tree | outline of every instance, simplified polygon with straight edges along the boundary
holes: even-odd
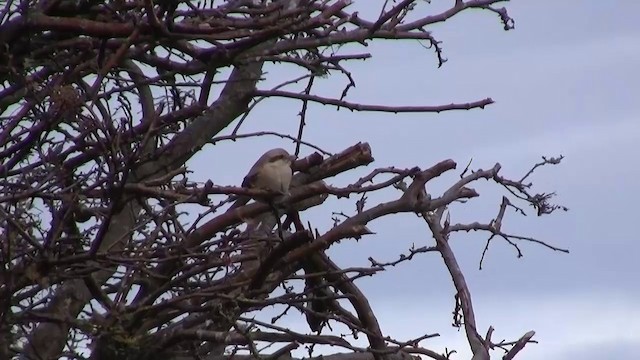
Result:
[[[506,31],[513,28],[513,21],[497,0],[456,0],[447,11],[431,14],[427,4],[414,0],[384,2],[378,19],[360,18],[349,0],[192,2],[179,0],[145,1],[6,1],[0,13],[0,108],[1,208],[0,358],[30,359],[221,359],[226,356],[282,358],[301,345],[309,346],[332,345],[348,352],[328,356],[337,359],[397,359],[415,355],[444,360],[451,355],[420,346],[425,337],[400,341],[385,335],[356,280],[406,261],[423,252],[439,252],[457,290],[454,325],[464,329],[475,359],[489,359],[489,349],[504,348],[504,359],[512,359],[535,335],[531,331],[512,342],[491,342],[492,327],[482,336],[477,328],[470,293],[447,238],[457,232],[482,231],[488,234],[487,244],[500,238],[518,249],[518,242],[530,241],[564,252],[540,240],[502,232],[502,219],[508,210],[524,214],[523,204],[529,204],[540,216],[565,208],[549,203],[554,193],[534,193],[528,180],[538,166],[560,163],[560,158],[546,158],[518,181],[501,176],[499,163],[487,170],[472,170],[469,164],[444,194],[430,193],[424,185],[458,166],[449,159],[425,168],[378,168],[346,187],[331,186],[325,180],[373,162],[372,149],[364,142],[333,154],[303,140],[308,103],[318,103],[352,111],[429,112],[482,108],[493,102],[488,98],[465,104],[403,106],[359,104],[345,100],[354,81],[347,67],[350,62],[371,58],[371,54],[357,52],[355,45],[381,40],[417,40],[434,50],[440,67],[445,61],[440,45],[427,28],[474,8],[498,15]],[[266,202],[255,202],[228,210],[226,204],[240,196],[262,197],[274,195],[263,190],[190,181],[186,162],[195,154],[223,141],[242,139],[272,134],[294,142],[297,158],[291,192]],[[370,267],[344,268],[331,261],[323,251],[343,240],[367,238],[370,221],[398,213],[413,213],[430,227],[435,245],[415,249],[393,262],[371,261]],[[302,104],[298,134],[240,133],[245,117],[259,110],[257,103],[283,97]],[[491,223],[452,224],[448,217],[448,205],[480,196],[471,185],[483,178],[507,190]],[[344,214],[331,229],[321,232],[301,222],[305,209],[322,205],[329,196],[357,198],[355,214]],[[305,73],[270,89],[261,88],[266,63],[294,66]],[[343,75],[350,83],[337,98],[314,95],[314,79]],[[311,331],[303,334],[279,325],[283,315],[306,317]],[[355,336],[366,336],[369,346],[363,349],[329,330],[341,325]],[[397,189],[397,197],[377,204],[367,204],[365,195],[389,188]],[[270,307],[282,312],[269,322],[252,316]],[[252,219],[261,220],[258,228],[248,232],[241,224]],[[306,81],[303,92],[289,90]]]

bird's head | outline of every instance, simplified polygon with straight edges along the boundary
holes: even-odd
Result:
[[[290,155],[286,150],[278,148],[279,149],[275,149],[271,150],[269,155],[268,162],[274,163],[277,162],[283,162],[290,166],[296,159],[295,155]]]

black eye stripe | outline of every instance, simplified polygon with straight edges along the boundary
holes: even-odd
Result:
[[[284,155],[277,155],[273,157],[270,160],[271,162],[285,159],[288,159],[288,157]]]

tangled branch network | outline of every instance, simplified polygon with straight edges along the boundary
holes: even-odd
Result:
[[[475,231],[487,233],[487,242],[505,240],[521,255],[525,241],[566,252],[538,239],[505,232],[502,223],[509,209],[524,215],[527,204],[540,216],[565,208],[551,203],[554,193],[534,193],[529,179],[539,166],[558,164],[562,158],[544,158],[519,180],[502,177],[499,163],[487,170],[464,169],[457,180],[441,193],[426,191],[431,180],[451,174],[458,165],[450,159],[425,168],[380,167],[342,187],[328,185],[329,179],[374,162],[370,145],[361,142],[334,154],[305,138],[306,114],[311,103],[354,111],[403,112],[436,112],[482,108],[493,103],[490,98],[462,103],[404,106],[361,103],[346,99],[356,82],[347,64],[372,58],[372,54],[354,51],[378,40],[417,41],[434,51],[438,67],[446,62],[441,46],[428,28],[474,8],[497,15],[507,31],[514,23],[498,0],[456,0],[443,12],[434,12],[426,1],[254,1],[116,0],[112,1],[8,0],[0,3],[0,340],[0,359],[172,359],[285,358],[304,345],[312,358],[317,347],[330,346],[347,352],[323,357],[335,360],[396,360],[422,356],[440,360],[450,358],[454,352],[431,350],[424,344],[437,333],[400,341],[384,333],[372,308],[356,280],[375,275],[427,252],[439,252],[457,290],[453,325],[464,329],[474,360],[489,359],[489,350],[503,349],[503,359],[512,359],[535,335],[530,331],[515,341],[492,342],[493,327],[480,336],[470,293],[449,241],[452,234]],[[205,182],[191,181],[188,159],[221,143],[268,136],[294,141],[296,147],[291,188],[275,205],[259,201],[229,209],[230,198],[267,196],[263,190],[218,184],[215,178]],[[347,239],[366,239],[375,220],[397,213],[414,214],[427,225],[433,245],[410,249],[395,260],[370,260],[366,266],[341,267],[324,253]],[[496,215],[489,223],[451,223],[450,205],[479,197],[472,185],[483,178],[505,190]],[[300,106],[298,133],[285,134],[270,130],[251,133],[240,132],[263,103],[276,97]],[[354,214],[341,213],[330,230],[303,223],[305,209],[326,206],[328,197],[357,198]],[[300,74],[271,88],[263,88],[266,65],[291,67]],[[333,98],[315,93],[316,79],[335,76],[346,81],[342,93]],[[285,325],[285,315],[304,317],[310,329],[302,331]],[[374,5],[380,8],[379,15],[368,21],[355,10]],[[372,205],[365,200],[373,193],[397,195]],[[260,225],[251,232],[243,225],[251,221]],[[367,346],[356,345],[357,337],[366,338]],[[269,321],[258,314],[273,313]]]

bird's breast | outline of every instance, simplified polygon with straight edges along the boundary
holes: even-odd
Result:
[[[258,176],[258,186],[267,190],[285,193],[288,192],[292,176],[292,171],[290,166],[287,162],[281,161],[275,161],[265,165]]]

